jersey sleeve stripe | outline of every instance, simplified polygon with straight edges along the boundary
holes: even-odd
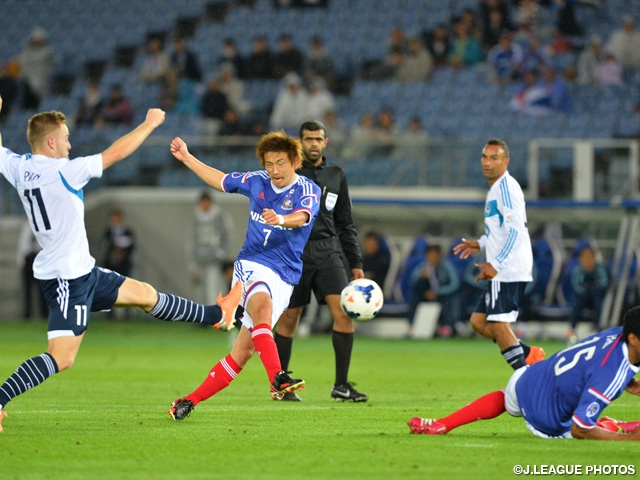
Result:
[[[221,185],[221,187],[224,192],[228,192],[225,186],[225,181],[229,175],[230,174],[224,174],[224,175],[220,183]]]
[[[595,427],[595,424],[591,424],[583,422],[578,416],[574,414],[572,417],[572,419],[576,424],[582,428],[587,429],[591,429]]]
[[[508,186],[507,178],[503,178],[500,183],[500,190],[503,204],[508,208],[513,208],[512,205],[511,199]]]
[[[603,402],[607,404],[611,403],[611,401],[608,397],[594,389],[595,388],[589,388],[588,391],[590,393]]]
[[[496,261],[502,263],[508,256],[512,250],[518,236],[518,231],[510,227],[509,235],[505,244],[503,248],[500,253],[496,257]]]
[[[608,397],[612,397],[616,395],[618,391],[619,391],[627,385],[625,383],[628,376],[629,365],[621,364],[616,373],[616,375],[611,383],[604,393]]]

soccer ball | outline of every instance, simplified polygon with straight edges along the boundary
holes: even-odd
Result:
[[[380,311],[383,305],[383,292],[377,283],[369,279],[357,279],[350,282],[341,292],[341,307],[345,314],[354,320],[360,322],[368,321],[374,318]]]

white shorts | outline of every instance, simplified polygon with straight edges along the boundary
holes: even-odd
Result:
[[[516,384],[528,367],[525,366],[518,369],[512,374],[505,390],[505,406],[508,413],[513,416],[518,417],[522,417],[519,402],[516,393]],[[570,432],[560,436],[551,436],[538,430],[532,425],[528,421],[524,420],[526,426],[529,431],[537,437],[549,439],[552,438],[572,438]]]
[[[244,260],[237,260],[234,266],[234,276],[233,285],[238,281],[242,281],[243,285],[243,294],[242,305],[245,310],[244,316],[241,321],[244,326],[248,328],[253,328],[254,324],[250,316],[246,311],[246,306],[251,296],[258,292],[264,292],[270,295],[272,303],[272,311],[271,328],[275,325],[282,313],[287,309],[293,289],[293,285],[287,283],[282,280],[279,275],[269,268],[261,264],[252,261]]]

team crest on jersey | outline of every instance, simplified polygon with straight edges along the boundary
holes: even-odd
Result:
[[[491,212],[491,207],[488,202],[487,204],[486,202],[485,207],[485,216],[489,216]]]
[[[307,208],[311,208],[313,204],[313,198],[311,197],[306,197],[302,199],[301,204],[303,207]]]
[[[288,199],[285,199],[281,206],[281,209],[286,210],[292,210],[293,208],[293,203],[291,199],[287,198]]]
[[[600,410],[600,405],[596,402],[592,402],[587,408],[586,413],[587,417],[591,418],[598,415],[598,414]]]
[[[291,189],[289,192],[290,195],[294,194],[295,190],[296,189]]]
[[[243,176],[245,174],[237,172],[233,172],[232,174],[231,172],[231,177],[234,178],[239,178]]]
[[[326,207],[328,211],[332,211],[335,206],[337,202],[338,195],[334,193],[328,193],[325,200],[325,207]]]
[[[505,217],[505,223],[512,223],[515,219],[513,214],[512,213],[508,213]]]

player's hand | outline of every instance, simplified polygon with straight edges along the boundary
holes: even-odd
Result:
[[[173,139],[170,145],[170,150],[174,157],[180,161],[184,163],[190,154],[186,144],[181,138],[177,137]]]
[[[365,278],[365,275],[363,269],[356,268],[352,268],[354,269],[351,269],[352,276],[351,280],[360,279]]]
[[[266,224],[271,226],[280,224],[279,223],[278,214],[272,209],[263,209],[262,216],[265,221]]]
[[[494,278],[498,273],[490,262],[484,262],[486,263],[475,264],[476,267],[480,269],[480,274],[476,277],[476,281],[485,280],[490,280]]]
[[[162,110],[157,108],[153,108],[148,110],[146,117],[145,122],[149,123],[154,129],[163,123],[165,119],[165,112]]]
[[[463,238],[461,243],[457,245],[453,248],[453,253],[456,255],[460,255],[460,259],[465,259],[474,254],[480,251],[480,246],[477,241],[473,241],[467,240]]]

